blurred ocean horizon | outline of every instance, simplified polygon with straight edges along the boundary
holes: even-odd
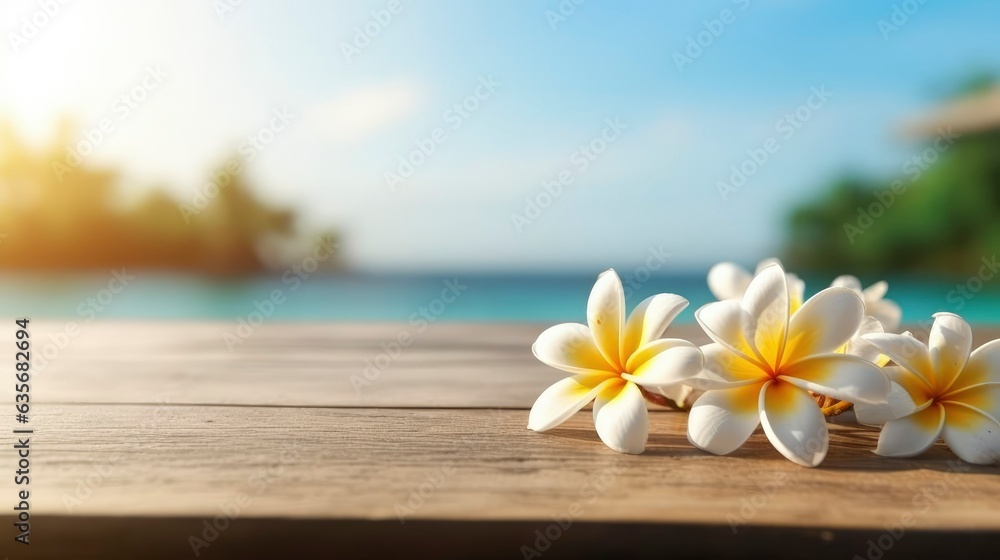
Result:
[[[293,275],[252,277],[236,279],[207,279],[200,276],[145,272],[113,281],[114,276],[82,275],[60,276],[29,274],[0,276],[0,314],[8,317],[23,316],[38,319],[65,319],[85,323],[101,319],[238,320],[259,311],[270,321],[449,322],[584,322],[586,301],[598,271],[591,274],[455,274],[451,275],[353,274],[316,274],[304,280]],[[902,305],[904,325],[926,320],[937,311],[954,311],[974,323],[1000,323],[1000,282],[993,286],[990,281],[937,279],[909,277],[889,278],[888,298]],[[692,302],[676,322],[692,324],[694,310],[714,300],[702,274],[657,275],[640,282],[623,273],[629,310],[647,296],[663,292],[679,294]],[[831,278],[806,278],[807,297],[828,286]]]

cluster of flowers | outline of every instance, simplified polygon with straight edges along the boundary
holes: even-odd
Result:
[[[689,302],[676,294],[658,294],[643,301],[626,317],[623,285],[613,269],[600,274],[587,303],[587,325],[574,323],[556,325],[543,332],[532,347],[534,355],[545,364],[573,374],[543,391],[530,410],[528,429],[542,432],[559,425],[592,401],[595,430],[607,446],[621,453],[642,453],[648,437],[647,401],[673,399],[681,408],[690,408],[686,433],[691,445],[714,454],[725,455],[739,448],[760,425],[772,445],[789,460],[804,466],[818,466],[827,454],[829,439],[824,411],[852,409],[859,424],[882,427],[875,453],[889,457],[911,457],[921,454],[941,438],[958,457],[973,464],[1000,464],[1000,339],[972,351],[972,329],[959,315],[938,312],[925,345],[909,333],[893,334],[902,317],[898,305],[883,298],[888,288],[884,281],[863,290],[857,278],[845,275],[806,301],[803,281],[785,272],[777,260],[763,261],[753,276],[730,262],[717,265],[709,272],[709,287],[719,300],[696,310],[695,319],[713,342],[701,347],[679,338],[663,338],[668,326]]]

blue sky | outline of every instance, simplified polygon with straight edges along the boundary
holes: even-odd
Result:
[[[972,72],[1000,70],[996,30],[1000,7],[996,2],[839,2],[775,0],[617,3],[587,0],[553,27],[545,12],[559,10],[560,1],[400,1],[401,10],[349,61],[342,51],[389,1],[268,2],[248,0],[220,14],[219,2],[99,0],[68,4],[17,50],[10,38],[39,8],[34,1],[5,2],[0,11],[0,114],[39,144],[52,135],[58,117],[72,114],[82,132],[109,116],[115,99],[140,84],[146,67],[160,65],[167,76],[97,148],[88,163],[122,165],[139,184],[163,184],[181,199],[191,199],[217,167],[236,152],[241,139],[266,127],[273,109],[286,107],[295,120],[249,163],[248,177],[267,199],[297,206],[308,228],[336,227],[344,232],[349,259],[361,268],[376,270],[467,270],[592,269],[639,264],[652,248],[667,251],[674,270],[698,269],[723,258],[751,264],[779,248],[787,209],[848,170],[891,175],[917,147],[894,132],[904,119],[921,114]],[[770,137],[780,146],[738,191],[723,201],[716,186]],[[394,192],[385,175],[438,127],[447,136]],[[574,180],[529,226],[517,231],[511,219],[565,170]],[[733,14],[707,46],[679,71],[673,58],[726,9]],[[574,152],[605,132],[607,118],[626,126],[584,170],[572,160]],[[811,87],[832,92],[787,139],[776,131],[780,120],[810,101]],[[490,78],[499,85],[453,130],[445,112],[475,93],[479,82]],[[917,8],[897,30],[884,37],[878,21],[890,21],[895,7]]]

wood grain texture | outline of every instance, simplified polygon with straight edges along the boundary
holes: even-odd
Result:
[[[830,528],[870,528],[898,522],[908,512],[920,529],[1000,530],[1000,479],[995,468],[961,464],[940,444],[917,460],[886,459],[873,455],[876,430],[833,425],[831,450],[821,469],[803,469],[786,460],[758,432],[742,449],[726,457],[712,456],[692,448],[685,439],[685,413],[652,412],[650,443],[644,456],[627,456],[610,451],[596,437],[589,414],[581,412],[563,426],[544,434],[527,431],[524,411],[465,410],[276,408],[266,407],[39,405],[35,412],[34,507],[40,515],[213,516],[244,493],[250,498],[242,516],[261,517],[379,519],[413,519],[548,520],[566,514],[583,521],[712,524],[729,526],[732,515],[748,524]]]
[[[32,321],[36,357],[32,391],[32,506],[36,526],[31,557],[174,558],[192,555],[189,539],[224,512],[239,512],[199,558],[354,557],[519,558],[556,519],[572,518],[572,526],[543,557],[734,557],[743,553],[774,558],[836,558],[865,557],[868,542],[903,524],[907,537],[893,546],[893,554],[958,553],[967,558],[1000,545],[1000,469],[962,464],[940,443],[918,459],[896,460],[875,456],[876,429],[832,424],[830,453],[820,469],[802,469],[781,457],[758,431],[744,447],[726,458],[708,455],[689,446],[685,436],[686,413],[652,411],[648,451],[642,456],[619,455],[598,440],[588,410],[545,435],[527,431],[527,409],[545,387],[565,375],[535,361],[529,346],[546,325],[435,324],[422,333],[406,325],[264,324],[232,353],[221,338],[230,323],[107,322],[84,325],[62,345],[57,345],[66,323]],[[404,331],[413,339],[370,384],[357,391],[349,380]],[[683,326],[672,335],[707,342],[695,326]],[[0,496],[15,496],[12,477],[2,476]],[[976,329],[977,345],[997,335],[996,329]],[[0,463],[12,473],[14,453],[2,453]],[[0,400],[10,402],[12,387],[0,383]],[[0,525],[13,522],[4,505]]]
[[[66,332],[66,323],[38,321],[31,324],[35,345],[35,397],[41,402],[83,402],[289,405],[302,406],[529,407],[543,389],[565,375],[541,364],[531,355],[530,346],[545,325],[433,324],[421,332],[418,327],[399,324],[264,323],[230,353],[222,333],[234,331],[234,323],[106,322],[79,325],[79,331],[59,350],[53,341]],[[410,346],[393,346],[404,333],[409,336]],[[0,399],[9,400],[12,388],[0,387]]]
[[[234,322],[147,322],[113,321],[78,324],[75,336],[67,335],[67,322],[33,321],[32,328],[35,357],[34,392],[38,402],[65,403],[225,404],[360,407],[530,408],[540,391],[567,374],[543,365],[531,355],[530,346],[547,325],[442,323],[432,324],[424,330],[407,324],[264,323],[230,353],[222,333],[236,331]],[[701,344],[710,342],[697,325],[672,326],[668,333]],[[1000,336],[998,329],[975,329],[977,345]],[[391,344],[404,333],[410,336],[411,344],[396,351]],[[13,388],[0,384],[0,400],[10,401]],[[14,358],[5,354],[0,360]]]

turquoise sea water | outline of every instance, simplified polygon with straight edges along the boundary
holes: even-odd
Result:
[[[270,310],[270,320],[410,321],[422,314],[441,321],[535,321],[539,322],[584,321],[586,300],[596,275],[433,275],[411,276],[369,275],[316,275],[304,280],[278,276],[226,281],[190,277],[143,273],[122,286],[109,275],[58,277],[24,275],[0,277],[0,313],[4,316],[28,316],[34,318],[79,318],[84,321],[109,318],[238,320],[260,308]],[[905,323],[920,321],[939,311],[953,311],[977,323],[1000,323],[1000,280],[979,282],[892,278],[888,296],[902,305]],[[694,309],[713,300],[701,274],[654,277],[628,288],[630,307],[646,296],[661,292],[679,293],[692,303],[678,321],[692,323]],[[806,280],[809,295],[828,285],[829,279]],[[958,291],[958,284],[967,284],[965,294]],[[265,302],[273,297],[273,306]]]

